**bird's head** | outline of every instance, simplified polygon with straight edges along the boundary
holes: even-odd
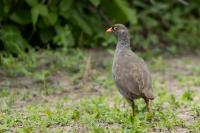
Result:
[[[117,35],[117,34],[126,33],[128,32],[128,29],[122,24],[116,24],[106,30],[106,32],[112,32]]]
[[[111,32],[115,34],[115,37],[116,35],[119,39],[124,36],[129,36],[129,33],[127,28],[125,28],[127,27],[122,24],[114,24],[114,25],[106,30],[106,32]]]

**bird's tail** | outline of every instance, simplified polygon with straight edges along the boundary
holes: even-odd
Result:
[[[145,96],[146,97],[151,100],[155,99],[156,96],[154,94],[152,89],[144,89],[143,93]]]

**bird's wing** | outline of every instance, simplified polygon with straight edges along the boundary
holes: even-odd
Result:
[[[143,59],[140,58],[132,52],[128,52],[128,53],[122,55],[121,58],[121,63],[125,64],[121,71],[122,71],[123,77],[123,83],[126,88],[127,89],[134,94],[142,96],[140,95],[142,95],[148,98],[153,99],[154,97],[153,92],[151,88],[151,77],[148,69]]]

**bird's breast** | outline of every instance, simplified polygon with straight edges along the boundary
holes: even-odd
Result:
[[[113,79],[116,81],[121,79],[122,77],[123,79],[123,72],[124,74],[123,69],[123,65],[122,65],[120,60],[115,58],[114,59],[112,67],[112,71]]]

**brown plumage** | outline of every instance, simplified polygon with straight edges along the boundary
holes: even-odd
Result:
[[[139,57],[131,50],[130,45],[130,37],[129,33],[127,29],[124,25],[120,24],[115,24],[115,25],[108,29],[107,32],[113,32],[118,39],[118,41],[115,52],[113,64],[112,68],[113,78],[119,91],[127,100],[131,105],[134,115],[134,100],[138,98],[143,98],[145,101],[147,108],[147,109],[150,113],[151,110],[149,102],[149,100],[153,100],[155,96],[154,95],[151,86],[151,77],[148,69],[143,59]]]

